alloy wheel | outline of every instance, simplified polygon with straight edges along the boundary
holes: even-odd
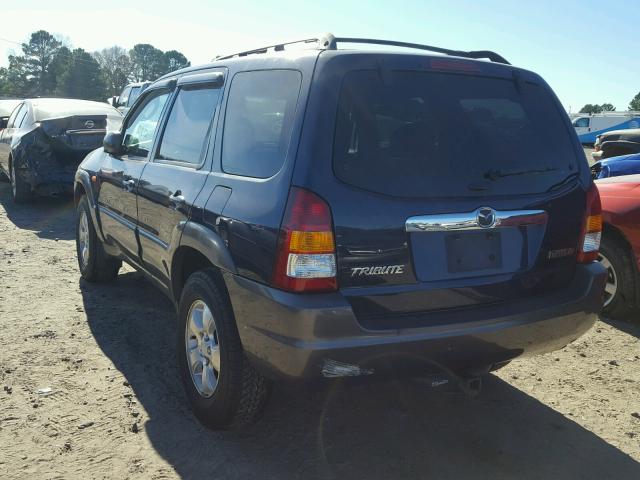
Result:
[[[83,267],[87,267],[89,260],[89,242],[90,242],[88,218],[86,213],[83,209],[80,214],[79,222],[78,235],[78,239],[80,259]]]
[[[201,396],[208,398],[215,392],[220,375],[221,363],[220,348],[215,321],[211,311],[203,300],[195,300],[189,309],[185,329],[185,342],[187,361],[192,381],[196,389]]]
[[[605,288],[604,301],[604,307],[607,307],[613,300],[616,294],[618,286],[618,280],[617,275],[613,266],[609,259],[600,252],[598,256],[598,261],[607,269],[608,275]]]

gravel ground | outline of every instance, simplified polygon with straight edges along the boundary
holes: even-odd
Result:
[[[93,286],[79,280],[75,257],[72,203],[68,200],[41,200],[26,206],[14,206],[9,199],[9,185],[0,184],[0,478],[273,478],[322,478],[379,479],[399,478],[640,479],[640,328],[602,319],[590,332],[564,350],[536,358],[517,361],[485,380],[482,394],[472,399],[448,387],[428,388],[423,380],[356,383],[337,382],[326,389],[307,390],[277,387],[262,423],[240,433],[212,433],[201,428],[187,409],[173,359],[174,315],[170,303],[137,273],[125,267],[116,283],[108,286]]]

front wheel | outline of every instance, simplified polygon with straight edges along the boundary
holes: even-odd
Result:
[[[91,218],[89,205],[86,196],[82,196],[78,204],[76,219],[76,246],[78,263],[81,275],[84,279],[90,282],[107,282],[115,280],[121,267],[122,263],[119,259],[108,255],[104,250],[98,238]]]
[[[217,284],[215,271],[208,269],[192,274],[188,279],[182,293],[178,310],[177,351],[178,368],[190,404],[196,417],[207,427],[215,430],[240,428],[256,421],[265,407],[270,391],[270,382],[259,374],[251,365],[244,354],[230,303],[225,291]]]

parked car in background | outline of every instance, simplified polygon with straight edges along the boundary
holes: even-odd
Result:
[[[7,123],[9,117],[14,109],[21,101],[20,99],[0,99],[0,131],[6,128]]]
[[[640,300],[640,280],[639,276],[640,266],[640,175],[630,175],[603,179],[596,181],[602,204],[603,226],[603,233],[599,259],[608,271],[608,278],[605,290],[604,314],[613,318],[632,319],[631,314],[637,313]]]
[[[598,161],[591,166],[591,169],[594,179],[599,179],[627,175],[640,174],[640,154],[633,154],[609,158]]]
[[[82,100],[37,98],[21,101],[15,109],[8,120],[7,128],[0,132],[0,169],[10,178],[14,202],[27,202],[34,194],[49,195],[72,191],[74,174],[79,164],[88,153],[101,145],[106,132],[110,130],[118,130],[122,122],[122,115],[114,108],[103,103]]]
[[[604,112],[602,113],[580,116],[572,120],[573,125],[581,143],[588,145],[594,144],[598,135],[612,130],[635,129],[640,128],[640,112]]]
[[[598,160],[612,157],[636,153],[640,153],[640,128],[634,128],[636,129],[616,130],[601,134],[597,137],[592,154],[592,158],[597,161]]]
[[[112,105],[118,109],[123,115],[128,111],[140,95],[152,82],[139,82],[137,83],[130,83],[124,88],[120,95],[112,98]]]
[[[88,281],[114,281],[123,260],[140,270],[176,303],[178,320],[176,341],[178,365],[188,399],[197,417],[210,428],[233,428],[255,421],[265,404],[272,380],[392,374],[397,376],[446,372],[455,382],[469,389],[479,384],[478,378],[518,357],[558,350],[591,328],[601,308],[606,271],[596,260],[600,236],[600,202],[583,151],[557,98],[540,75],[514,67],[493,51],[465,52],[380,40],[326,37],[304,41],[316,47],[295,51],[280,45],[220,58],[212,64],[175,71],[147,87],[126,117],[121,133],[107,133],[103,147],[89,154],[76,173],[77,253],[81,276]],[[410,53],[337,49],[341,43],[370,43],[414,48]],[[417,54],[420,50],[444,52],[451,56]],[[541,158],[538,146],[548,149]]]

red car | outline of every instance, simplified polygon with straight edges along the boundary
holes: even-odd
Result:
[[[638,286],[640,278],[640,175],[630,175],[596,180],[602,202],[603,230],[599,259],[608,270],[609,275],[605,292],[604,314],[615,318],[625,318],[635,312],[640,301],[640,290]]]

